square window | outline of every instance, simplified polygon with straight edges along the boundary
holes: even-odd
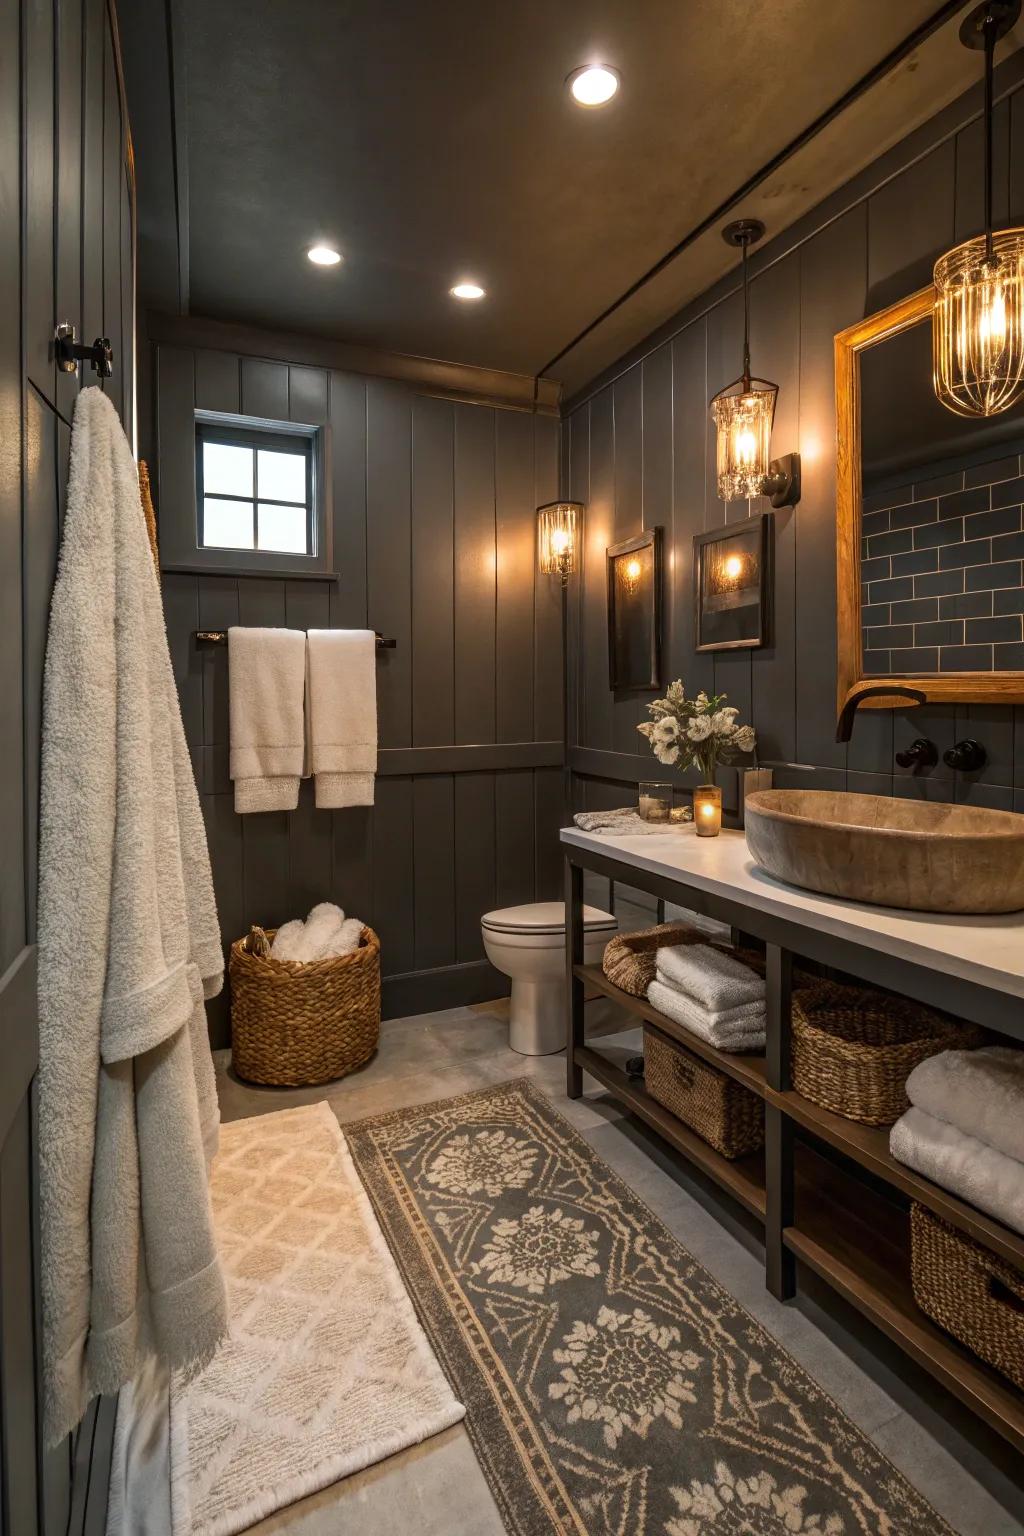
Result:
[[[229,424],[202,418],[197,421],[196,456],[197,504],[200,510],[198,540],[200,548],[307,557],[315,553],[313,490],[313,436],[293,430]]]

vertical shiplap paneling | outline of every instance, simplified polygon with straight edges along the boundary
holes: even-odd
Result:
[[[954,243],[958,243],[984,231],[984,121],[980,117],[955,135],[955,180]],[[993,115],[993,216],[995,228],[1005,227],[1010,221],[1010,118],[1015,97],[996,103]]]
[[[195,395],[195,407],[200,410],[237,414],[241,408],[240,361],[235,354],[213,350],[198,350],[194,353]]]
[[[81,303],[79,316],[60,317],[76,320],[79,336],[91,341],[101,331],[104,300],[104,236],[103,213],[104,187],[104,106],[106,21],[104,0],[83,0],[84,33],[82,59],[83,114],[82,119],[82,175],[81,186],[82,208]]]
[[[82,296],[82,71],[83,48],[82,17],[83,0],[62,0],[56,8],[58,29],[57,44],[56,215],[55,224],[56,256],[55,260],[56,280],[55,319],[81,324]],[[55,405],[70,421],[79,386],[75,375],[57,371],[55,381]]]
[[[55,366],[53,361],[54,299],[54,11],[52,0],[23,0],[25,67],[23,82],[25,201],[24,336],[26,373],[49,401],[54,397]]]
[[[322,426],[327,423],[329,412],[329,375],[326,370],[313,367],[288,365],[288,420],[296,424],[311,426]]]
[[[666,631],[669,653],[668,680],[681,679],[691,696],[702,689],[710,691],[714,682],[713,658],[708,654],[695,652],[693,536],[705,530],[705,482],[713,477],[713,461],[709,461],[706,419],[708,393],[706,370],[707,332],[704,318],[682,331],[670,344],[672,357],[673,471],[671,545],[667,588],[670,613]]]
[[[590,402],[589,463],[590,499],[586,509],[582,585],[583,616],[582,625],[585,743],[590,747],[609,751],[614,749],[613,702],[609,684],[606,560],[607,546],[614,540],[614,406],[612,388],[605,388]]]
[[[559,828],[569,820],[564,801],[564,778],[561,768],[537,769],[534,774],[534,810],[535,814],[534,857],[537,900],[560,899],[563,891],[562,853],[559,842]]]
[[[381,747],[411,746],[412,629],[411,624],[411,415],[409,394],[391,385],[372,380],[367,386],[366,507],[366,584],[369,626],[396,640],[396,649],[382,652],[378,660],[378,709]]]
[[[672,404],[672,359],[670,346],[666,344],[655,350],[642,362],[643,443],[643,525],[646,530],[662,528],[662,629],[661,680],[663,686],[673,679],[668,676],[669,632],[671,605],[673,551],[672,538],[672,462],[673,440]],[[645,748],[641,738],[635,733],[630,751],[637,752]],[[645,705],[653,695],[649,695],[641,702],[640,721],[648,718]]]
[[[121,226],[123,167],[124,161],[120,107],[112,43],[108,42],[104,55],[103,188],[103,291],[102,334],[110,340],[113,356],[111,376],[101,382],[120,415],[124,411],[125,359],[121,326],[122,301],[121,264]],[[98,333],[90,330],[82,338],[90,343]],[[93,375],[86,382],[96,382]]]
[[[956,141],[951,138],[883,185],[868,200],[868,289],[864,314],[871,313],[931,282],[934,260],[954,243],[954,225]]]
[[[770,644],[751,653],[751,722],[757,730],[759,755],[770,759],[795,761],[796,739],[795,660],[795,545],[800,506],[774,511],[774,563]],[[778,455],[798,451],[800,416],[800,328],[794,321],[800,312],[800,279],[799,252],[793,252],[758,278],[751,291],[751,358],[762,359],[769,375],[779,386],[773,430],[773,452]],[[771,511],[767,497],[751,503],[752,511]]]
[[[508,742],[534,740],[534,690],[531,684],[534,674],[534,569],[536,561],[536,518],[534,496],[534,419],[523,413],[500,411],[495,413],[496,592],[496,661],[495,665],[496,741]]]
[[[425,774],[413,779],[413,864],[414,886],[414,968],[418,970],[435,969],[453,964],[456,956],[455,923],[455,796],[453,776]]]
[[[584,506],[583,520],[580,530],[580,549],[577,575],[570,583],[568,592],[571,620],[570,624],[572,657],[568,675],[570,683],[569,706],[569,745],[590,744],[586,716],[589,694],[585,652],[587,607],[585,563],[586,531],[590,515],[590,405],[586,404],[573,412],[568,420],[568,496]]]
[[[534,900],[535,878],[534,828],[535,824],[534,791],[534,770],[498,772],[495,776],[495,814],[496,904],[499,908],[528,902]]]
[[[366,384],[361,378],[333,371],[329,380],[329,478],[332,494],[333,556],[339,576],[331,591],[331,624],[335,627],[363,628],[367,626],[367,551],[366,528],[367,465],[366,448],[367,409]]]
[[[199,577],[167,573],[162,577],[161,584],[171,661],[180,704],[186,739],[190,746],[201,750],[205,739],[203,709],[204,699],[203,677],[204,657],[192,637],[200,625],[199,602]]]
[[[25,821],[27,933],[34,939],[38,851],[39,783],[42,719],[42,683],[50,598],[56,571],[58,543],[56,433],[57,415],[30,390],[25,391],[25,467],[23,575],[24,609],[23,639],[24,655]]]
[[[455,636],[455,744],[494,743],[496,726],[495,691],[495,431],[493,410],[460,404],[455,404],[454,530],[455,542],[454,632]]]
[[[866,278],[866,205],[860,204],[814,236],[800,249],[800,442],[803,493],[796,514],[794,579],[796,591],[795,658],[797,715],[795,761],[836,770],[845,770],[847,748],[835,742],[836,696],[836,654],[834,640],[836,617],[835,449],[836,431],[833,336],[863,314]]]
[[[561,681],[561,588],[557,577],[541,574],[536,568],[536,531],[534,527],[533,537],[534,583],[534,655],[533,686],[534,708],[534,739],[540,741],[561,740],[563,733],[563,703]],[[552,418],[534,417],[534,507],[553,501],[559,496],[559,466],[560,434],[559,423]],[[528,685],[528,675],[523,676],[524,690]],[[571,584],[578,589],[578,581]]]
[[[450,743],[454,738],[455,643],[454,632],[454,408],[450,401],[420,396],[412,401],[412,579],[411,583],[412,705],[412,745],[429,746]]]
[[[241,362],[241,381],[242,411],[247,416],[274,421],[285,421],[289,420],[288,389],[289,368],[286,363],[246,357]]]
[[[194,417],[195,395],[193,352],[187,349],[161,345],[157,350],[156,370],[158,415],[157,420],[158,469],[157,510],[173,505],[195,507],[195,438]],[[181,536],[181,522],[177,517],[165,516],[159,522],[161,560],[167,564],[187,564],[194,556],[194,541]]]
[[[238,584],[239,624],[248,627],[288,627],[287,602],[288,583],[284,578],[259,577],[239,579]]]
[[[17,237],[0,239],[0,291],[9,320],[0,330],[0,612],[3,616],[3,643],[0,647],[0,739],[12,744],[23,740],[22,615],[22,403],[24,396],[20,356],[21,242]],[[25,942],[23,769],[18,751],[5,751],[0,759],[0,833],[4,854],[0,869],[0,972],[5,971]],[[19,9],[15,5],[0,6],[0,227],[14,232],[20,228],[20,170]]]
[[[483,958],[480,917],[496,906],[495,791],[495,773],[471,772],[455,775],[455,889],[456,951],[458,962],[465,963]]]
[[[332,854],[332,883],[331,898],[348,914],[372,923],[375,907],[373,872],[373,809],[365,807],[355,807],[333,812],[321,812],[317,823],[331,840]]]
[[[203,741],[206,752],[213,755],[215,779],[207,784],[207,788],[221,790],[228,787],[226,780],[227,754],[229,740],[228,646],[208,646],[199,652],[190,634],[186,643],[199,653],[203,680]],[[238,578],[230,576],[204,576],[198,579],[199,629],[227,629],[240,623]],[[221,777],[218,766],[222,762],[225,777]]]
[[[383,974],[388,975],[405,974],[415,969],[414,792],[414,780],[409,777],[385,777],[377,780],[375,809],[373,820],[373,924],[381,940]]]
[[[614,505],[613,526],[615,543],[634,536],[643,530],[643,369],[638,365],[628,370],[613,386],[614,408]],[[613,699],[613,745],[615,750],[627,753],[635,752],[638,742],[636,726],[645,715],[642,703],[655,695],[622,692]]]

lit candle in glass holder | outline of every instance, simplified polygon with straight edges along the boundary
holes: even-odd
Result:
[[[695,828],[698,836],[717,836],[721,830],[722,812],[722,791],[717,785],[700,785],[694,789],[693,804]]]

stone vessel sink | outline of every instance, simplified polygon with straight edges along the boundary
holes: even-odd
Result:
[[[1024,909],[1024,815],[961,805],[948,805],[846,792],[778,789],[753,792],[745,801],[746,843],[756,862],[767,872],[788,883],[830,895],[897,908],[944,913],[996,913]]]

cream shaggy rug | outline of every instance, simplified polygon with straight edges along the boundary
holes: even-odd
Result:
[[[464,1417],[419,1324],[355,1168],[338,1123],[326,1102],[224,1124],[211,1184],[218,1242],[229,1285],[231,1338],[206,1369],[189,1383],[175,1382],[170,1393],[173,1536],[233,1536],[267,1515],[351,1473],[435,1434]]]

